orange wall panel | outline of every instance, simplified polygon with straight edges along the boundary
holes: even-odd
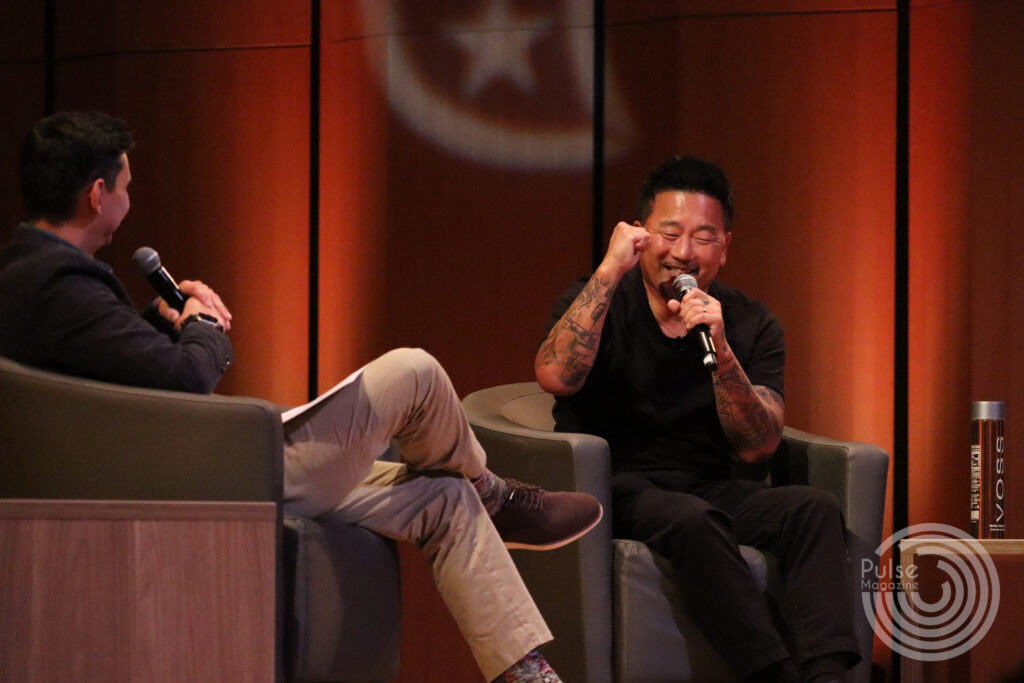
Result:
[[[522,55],[536,75],[539,94],[497,75],[474,92],[464,90],[475,60],[458,38],[501,41],[503,25],[483,26],[482,3],[324,2],[321,91],[320,184],[320,329],[319,382],[322,389],[375,356],[395,346],[421,346],[439,358],[461,394],[489,385],[532,378],[532,358],[549,310],[563,286],[589,266],[591,129],[589,111],[580,104],[579,80],[590,78],[592,32],[549,27],[529,36],[534,48]],[[472,680],[479,675],[468,649],[432,585],[428,571],[413,547],[403,547],[403,645],[400,681]],[[581,138],[585,144],[582,156],[566,169],[565,149],[578,151]],[[586,48],[583,74],[571,58]]]
[[[9,229],[15,224],[26,218],[18,187],[18,162],[22,141],[31,127],[44,113],[44,66],[37,62],[18,62],[8,63],[0,62],[0,93],[19,93],[19,97],[9,97],[0,107],[4,124],[0,129],[0,242],[6,241]]]
[[[483,7],[464,3],[366,2],[327,6],[324,26],[322,212],[321,304],[324,309],[322,365],[339,367],[331,375],[395,346],[421,346],[440,358],[461,394],[491,384],[532,378],[532,357],[552,304],[566,284],[589,267],[591,130],[589,87],[592,76],[592,31],[560,25],[577,15],[539,5],[497,21],[482,13]],[[494,66],[481,51],[485,43],[525,38],[515,60]],[[324,355],[335,353],[347,359],[339,364]],[[335,379],[321,372],[322,383]]]
[[[969,328],[964,323],[964,312],[969,311],[969,289],[960,285],[969,279],[968,244],[965,231],[967,219],[967,153],[969,141],[970,58],[969,5],[954,3],[913,10],[911,21],[910,100],[910,128],[909,395],[909,477],[908,510],[910,523],[939,522],[967,530],[969,482]]]
[[[1019,221],[1024,212],[1024,192],[1019,179],[1024,176],[1024,136],[1021,132],[1021,121],[1024,116],[1024,97],[1019,86],[1020,74],[1024,72],[1024,55],[1020,48],[1020,36],[1024,34],[1024,4],[1005,1],[974,3],[971,9],[971,117],[969,135],[969,178],[966,222],[959,228],[970,248],[969,317],[956,315],[957,323],[970,328],[970,393],[960,399],[1007,401],[1008,468],[1007,473],[1007,536],[1024,538],[1024,360],[1020,351],[1024,346],[1024,318],[1020,304],[1024,299],[1024,234]],[[958,462],[964,461],[964,451],[957,451]]]
[[[9,228],[19,221],[25,218],[17,183],[17,166],[21,142],[33,123],[43,115],[45,106],[44,23],[44,7],[42,3],[24,3],[5,4],[0,21],[0,92],[7,94],[0,108],[0,174],[0,241],[6,241]]]
[[[325,4],[321,65],[321,119],[319,149],[321,184],[319,212],[319,384],[322,391],[384,351],[377,341],[387,315],[379,300],[389,262],[387,255],[388,227],[384,219],[388,132],[387,102],[379,87],[371,60],[385,58],[386,38],[372,37],[349,38],[346,33],[362,26],[357,4],[333,2]]]
[[[131,153],[133,206],[111,247],[98,255],[113,265],[139,304],[153,297],[146,284],[131,270],[130,255],[144,243],[158,250],[169,271],[178,279],[202,279],[217,290],[236,316],[231,334],[237,359],[218,387],[220,393],[253,395],[288,404],[305,401],[307,341],[308,183],[309,146],[308,103],[308,48],[136,54],[72,60],[59,65],[57,107],[65,109],[100,108],[126,119],[136,136],[136,147]]]
[[[177,51],[201,49],[308,45],[311,32],[311,0],[249,0],[243,5],[229,0],[94,0],[86,4],[76,0],[54,0],[58,57],[93,55],[114,51]]]
[[[42,63],[45,52],[45,4],[38,2],[12,2],[4,3],[0,33],[3,39],[0,43],[0,65],[32,63]]]
[[[646,22],[650,21],[703,16],[737,17],[744,15],[766,16],[803,13],[808,14],[819,14],[829,12],[863,12],[881,10],[896,10],[896,0],[625,0],[607,2],[606,20],[609,24]]]
[[[424,346],[447,366],[459,392],[532,377],[532,357],[552,304],[567,283],[590,269],[592,2],[513,2],[505,15],[486,15],[482,3],[330,0],[322,2],[321,126],[316,151],[319,161],[319,385],[323,388],[394,345]],[[672,153],[695,153],[722,163],[738,197],[735,237],[722,279],[767,302],[788,330],[787,423],[807,430],[892,447],[896,92],[896,3],[892,0],[665,2],[607,1],[604,228],[631,219],[642,175]],[[203,278],[221,292],[235,313],[236,361],[218,390],[297,404],[306,397],[308,326],[311,2],[307,0],[203,1],[56,0],[57,108],[99,108],[127,119],[136,134],[132,211],[112,247],[99,255],[113,264],[140,303],[152,294],[131,269],[129,256],[141,243],[157,247],[174,276]],[[971,399],[1008,401],[1010,535],[1024,530],[1024,448],[1024,369],[1021,357],[1021,232],[1015,223],[1022,212],[1019,78],[1024,5],[1008,0],[964,2],[911,2],[910,241],[910,522],[944,522],[966,528],[968,418]],[[4,104],[0,206],[9,224],[20,218],[13,183],[17,141],[44,108],[42,5],[20,2],[0,28],[0,88],[17,95]],[[417,620],[452,630],[429,597],[410,606]],[[430,669],[412,641],[403,677]]]
[[[892,448],[892,302],[895,124],[895,14],[866,13],[747,17],[690,18],[609,29],[609,61],[628,88],[627,100],[642,136],[631,153],[609,163],[605,224],[634,219],[633,203],[641,178],[655,164],[674,153],[701,155],[721,163],[733,182],[737,206],[734,240],[720,279],[766,301],[780,318],[787,332],[787,423],[838,438],[871,441]]]
[[[218,387],[218,392],[254,395],[289,404],[305,400],[308,327],[309,105],[311,10],[310,0],[257,0],[242,6],[222,1],[103,0],[89,4],[58,0],[54,4],[57,109],[100,109],[126,119],[136,135],[137,146],[131,154],[133,207],[112,247],[98,255],[112,264],[139,303],[152,295],[132,271],[128,258],[138,245],[148,243],[159,251],[169,270],[179,279],[202,278],[222,295],[235,316],[232,334],[237,359]]]

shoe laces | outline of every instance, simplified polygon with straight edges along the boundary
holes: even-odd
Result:
[[[542,509],[541,495],[543,491],[542,487],[523,483],[513,479],[505,479],[510,489],[505,507],[515,506],[520,507],[536,509]]]

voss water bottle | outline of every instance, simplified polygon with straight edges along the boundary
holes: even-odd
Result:
[[[971,534],[977,538],[1004,538],[1006,521],[1006,466],[1004,437],[1005,423],[1005,402],[983,401],[972,403],[971,450]]]

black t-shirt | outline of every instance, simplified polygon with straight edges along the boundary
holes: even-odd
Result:
[[[612,297],[595,363],[582,388],[571,396],[557,398],[553,412],[557,431],[590,433],[607,439],[611,449],[613,471],[640,470],[683,470],[708,479],[728,478],[737,457],[721,427],[716,410],[711,375],[701,364],[701,350],[695,334],[673,339],[664,335],[649,306],[639,266],[624,275]],[[785,348],[782,326],[760,302],[715,281],[709,286],[709,294],[721,302],[728,343],[752,384],[766,386],[782,394]],[[548,330],[559,320],[588,281],[585,277],[569,287],[554,308]]]

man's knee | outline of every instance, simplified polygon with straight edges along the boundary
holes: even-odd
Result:
[[[425,397],[427,391],[445,376],[443,368],[435,358],[423,349],[415,348],[398,348],[387,352],[365,366],[364,370],[371,395],[397,397],[402,401]]]
[[[656,542],[660,540],[678,548],[686,547],[699,548],[714,540],[719,540],[724,533],[729,534],[729,521],[727,515],[698,497],[655,490],[646,490],[640,494],[633,512],[633,524],[643,530],[641,534]]]
[[[793,513],[805,519],[812,520],[823,520],[827,521],[843,519],[842,507],[838,499],[833,493],[809,486],[798,485],[792,486],[780,487],[786,490],[786,494]]]
[[[441,368],[440,363],[428,352],[420,348],[413,348],[403,347],[390,350],[376,360],[395,368],[400,368],[418,375],[435,373]]]
[[[808,486],[804,487],[800,487],[804,496],[804,504],[810,508],[828,513],[841,513],[841,505],[836,495],[831,492]]]

